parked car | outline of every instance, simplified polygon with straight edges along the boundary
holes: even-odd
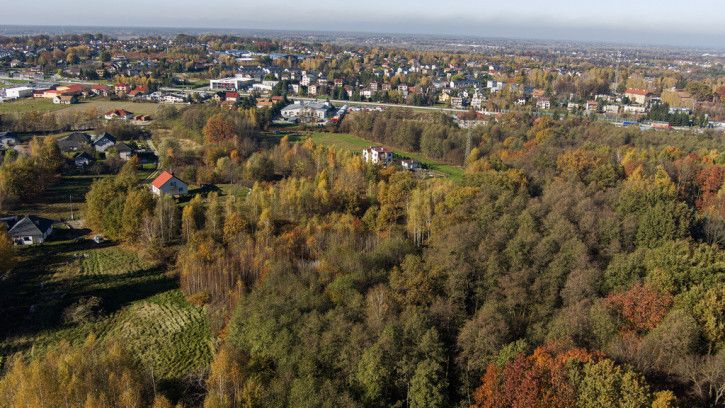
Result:
[[[99,235],[97,235],[93,237],[94,242],[98,243],[99,244],[104,242],[104,240],[103,236]]]

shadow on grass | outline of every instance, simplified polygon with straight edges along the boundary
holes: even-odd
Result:
[[[52,331],[64,327],[63,311],[83,298],[100,297],[103,301],[103,313],[109,315],[132,303],[178,287],[176,281],[164,274],[161,268],[149,268],[116,275],[88,275],[82,274],[84,259],[82,255],[85,250],[103,247],[114,247],[115,243],[106,243],[99,245],[87,239],[81,243],[72,241],[25,248],[20,251],[22,259],[9,278],[0,284],[0,334],[4,339],[11,336],[24,337],[35,337],[45,331]],[[62,267],[66,267],[67,273],[56,274]],[[78,254],[79,258],[74,258],[73,254]]]

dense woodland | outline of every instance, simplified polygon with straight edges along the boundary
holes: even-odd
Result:
[[[271,144],[254,136],[259,124],[251,112],[221,114],[192,109],[170,113],[169,121],[179,121],[202,146],[193,151],[168,138],[161,149],[164,168],[177,169],[194,181],[219,180],[250,186],[248,195],[224,196],[213,193],[180,203],[169,197],[157,199],[136,183],[134,163],[124,166],[118,176],[97,181],[86,197],[85,219],[89,226],[167,265],[190,302],[203,305],[220,346],[198,389],[176,404],[207,407],[678,407],[725,406],[725,189],[725,156],[722,133],[644,132],[576,118],[554,121],[514,113],[475,129],[472,153],[465,158],[465,134],[443,116],[417,116],[407,110],[349,117],[341,124],[356,135],[465,165],[464,180],[422,179],[410,172],[365,164],[360,156],[306,142]],[[0,381],[0,406],[157,407],[173,406],[125,352],[122,342],[100,345],[91,337],[80,350],[64,344],[41,359],[13,361]],[[33,157],[3,163],[1,188],[8,192],[7,170],[32,160],[43,165],[56,153],[41,143]],[[0,243],[0,253],[12,253],[10,246]]]

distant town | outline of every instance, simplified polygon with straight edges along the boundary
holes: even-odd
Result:
[[[24,98],[36,98],[67,105],[91,98],[172,104],[209,103],[232,109],[240,107],[271,108],[276,120],[324,125],[345,113],[332,107],[348,104],[347,109],[382,109],[391,105],[478,112],[488,119],[510,111],[521,111],[561,118],[569,115],[590,116],[622,124],[650,127],[676,127],[725,128],[725,82],[724,57],[713,54],[692,55],[673,52],[654,58],[642,59],[638,50],[629,48],[615,53],[611,47],[576,52],[566,48],[522,51],[519,47],[468,48],[466,52],[437,52],[374,47],[346,47],[338,45],[228,36],[193,36],[180,34],[170,40],[157,37],[122,40],[99,34],[67,35],[0,38],[0,101],[7,102]],[[300,106],[283,109],[295,97]],[[314,100],[330,102],[326,108]]]

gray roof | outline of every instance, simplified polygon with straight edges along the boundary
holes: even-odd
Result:
[[[94,144],[96,150],[103,151],[112,146],[116,144],[116,138],[111,135],[105,132],[100,135],[95,139]]]
[[[24,218],[12,225],[8,232],[8,235],[13,238],[31,236],[44,235],[52,226],[54,222],[53,220],[35,216],[30,216],[26,215]]]
[[[82,152],[74,158],[74,161],[77,163],[85,161],[90,162],[94,160],[92,156],[89,154],[85,152]]]
[[[131,153],[133,150],[126,144],[122,142],[120,142],[111,147],[114,148],[120,153],[122,153],[126,152]]]
[[[332,109],[329,104],[325,102],[306,102],[301,104],[299,103],[295,103],[285,107],[280,111],[291,111],[304,109],[308,109],[318,111],[322,111],[326,112]]]

